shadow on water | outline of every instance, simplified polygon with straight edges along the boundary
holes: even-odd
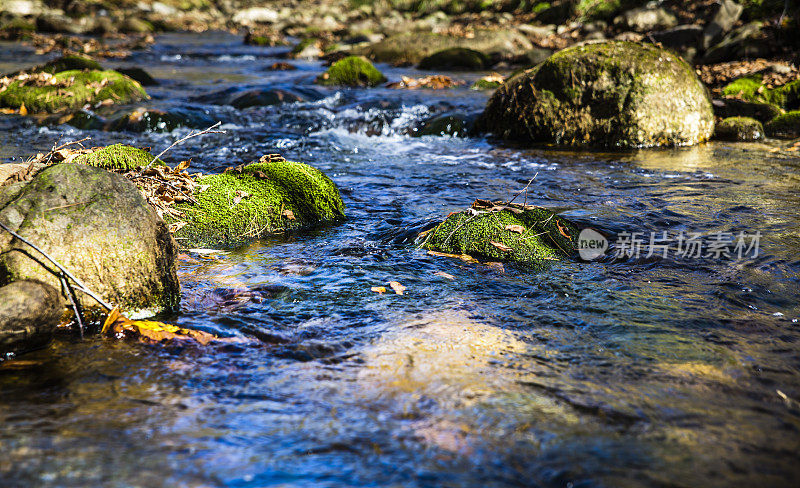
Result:
[[[298,235],[281,236],[207,256],[188,252],[179,257],[184,309],[170,321],[224,335],[259,339],[257,343],[208,347],[160,348],[93,338],[81,342],[62,337],[49,348],[0,365],[0,475],[7,486],[665,486],[790,486],[800,473],[795,460],[800,443],[798,290],[800,230],[797,160],[778,144],[709,144],[698,147],[616,153],[516,148],[481,139],[405,136],[418,121],[445,110],[478,111],[486,98],[462,88],[444,93],[321,89],[309,85],[321,66],[308,62],[291,74],[264,72],[277,52],[239,45],[236,38],[169,35],[127,63],[145,66],[164,82],[152,90],[151,107],[199,104],[210,116],[224,120],[227,133],[194,140],[167,155],[172,162],[191,157],[196,170],[218,170],[274,151],[326,171],[342,189],[349,219],[340,225]],[[414,247],[416,234],[451,211],[463,209],[476,198],[502,199],[519,191],[536,174],[526,198],[615,237],[624,232],[762,232],[759,256],[749,259],[636,257],[557,263],[536,271],[507,264],[503,270],[428,255]],[[0,157],[10,160],[49,148],[54,140],[91,136],[94,144],[124,142],[160,149],[186,130],[164,134],[82,131],[66,126],[44,128],[12,117],[2,118]],[[291,104],[240,110],[197,101],[197,96],[243,84],[319,91],[319,97]],[[406,295],[378,295],[370,289],[397,280],[407,287]],[[390,78],[406,71],[390,68]]]

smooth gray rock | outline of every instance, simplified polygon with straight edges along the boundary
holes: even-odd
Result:
[[[613,20],[614,24],[620,27],[626,28],[636,32],[643,33],[655,30],[661,30],[670,28],[676,26],[678,22],[676,17],[664,8],[658,7],[652,8],[644,7],[630,10],[625,12]]]
[[[41,171],[31,180],[0,187],[0,221],[53,257],[106,301],[123,307],[126,311],[143,315],[177,307],[180,293],[175,264],[177,246],[166,225],[145,201],[140,192],[131,182],[121,176],[102,169],[80,164],[57,164]],[[60,281],[34,258],[41,260],[40,254],[8,233],[2,232],[0,236],[0,285],[21,280],[38,280],[60,289]],[[83,306],[98,307],[88,296],[80,296]]]

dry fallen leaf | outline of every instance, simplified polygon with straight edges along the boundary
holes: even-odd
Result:
[[[281,214],[289,220],[296,220],[294,213],[290,210],[289,209],[285,209]]]
[[[134,338],[146,342],[159,343],[173,341],[192,341],[205,346],[218,339],[213,335],[205,332],[177,327],[173,325],[155,321],[131,320],[121,314],[117,306],[108,315],[103,325],[101,333],[110,333],[119,338]]]
[[[508,252],[512,251],[512,248],[500,242],[492,241],[489,243],[498,249],[504,252]]]
[[[237,190],[236,189],[235,194],[233,201],[233,206],[237,205],[238,204],[245,198],[250,197],[250,194],[242,190]]]
[[[183,161],[181,162],[175,167],[174,172],[176,173],[182,171],[186,169],[190,166],[190,161],[186,160],[188,161]]]
[[[434,256],[445,257],[456,258],[469,263],[478,263],[479,261],[471,256],[467,254],[454,254],[439,252],[430,250],[426,253]]]
[[[375,287],[371,287],[371,291],[381,294],[383,294],[387,291],[385,287],[381,286],[373,286]]]
[[[389,284],[390,286],[394,291],[397,295],[403,295],[405,290],[406,290],[406,287],[400,283],[396,281],[390,281]]]
[[[521,225],[505,225],[505,230],[521,234],[525,232],[525,227]]]
[[[28,113],[27,108],[26,108],[24,103],[22,103],[19,108],[19,115],[25,116],[29,114]]]

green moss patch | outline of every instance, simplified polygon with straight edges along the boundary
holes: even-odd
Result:
[[[349,56],[331,65],[327,71],[317,78],[317,83],[324,85],[357,86],[363,86],[372,87],[387,81],[386,77],[379,71],[365,58],[357,56]]]
[[[0,107],[17,109],[24,105],[30,113],[55,112],[67,109],[79,109],[85,105],[108,101],[114,104],[125,103],[147,99],[148,95],[139,83],[115,71],[88,71],[70,70],[56,73],[50,77],[44,72],[25,79],[20,78],[13,81],[0,92]]]
[[[731,141],[754,141],[763,139],[765,133],[763,125],[757,120],[747,117],[728,117],[717,124],[715,128],[715,139]]]
[[[140,168],[149,164],[153,159],[153,155],[147,151],[123,144],[116,144],[104,147],[90,153],[80,155],[72,161],[77,164],[83,164],[108,169],[125,171]],[[165,163],[159,159],[153,165],[164,165]]]
[[[187,203],[176,206],[184,215],[183,219],[187,224],[174,233],[178,242],[186,246],[237,244],[267,235],[293,230],[313,227],[321,223],[335,221],[344,217],[344,206],[337,187],[326,175],[317,169],[302,163],[282,161],[278,162],[259,162],[220,174],[203,177],[198,182],[200,186],[194,197],[198,203]]]
[[[502,82],[496,81],[491,81],[484,79],[478,79],[471,87],[471,89],[476,90],[493,90],[499,88],[502,84]]]
[[[800,137],[800,110],[796,110],[781,115],[768,122],[765,126],[766,133],[772,137],[787,138],[793,138]]]
[[[475,204],[470,210],[452,214],[428,235],[423,247],[429,250],[451,254],[465,254],[475,257],[501,261],[513,261],[528,264],[535,264],[547,260],[558,260],[568,257],[574,253],[578,232],[575,225],[546,209],[537,207],[506,206],[497,202],[493,209],[475,210]]]
[[[470,70],[484,70],[489,64],[489,57],[478,51],[471,49],[459,47],[454,47],[437,52],[422,59],[417,68],[425,70],[447,69]]]
[[[75,55],[67,55],[48,62],[41,66],[34,69],[33,72],[44,72],[53,74],[65,71],[76,70],[87,70],[102,71],[103,69],[98,62],[89,58]]]

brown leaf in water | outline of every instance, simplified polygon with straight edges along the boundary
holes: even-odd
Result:
[[[467,254],[453,254],[440,252],[429,250],[427,254],[440,257],[447,257],[459,259],[466,262],[471,263],[478,263],[479,261],[471,256]]]
[[[173,341],[190,341],[205,345],[217,340],[216,336],[205,332],[177,327],[173,325],[155,321],[131,320],[121,314],[117,306],[108,315],[103,325],[101,333],[110,333],[119,339],[129,337],[145,342],[159,343]]]
[[[508,252],[512,251],[512,248],[500,242],[492,241],[489,243],[498,249],[504,252]]]
[[[434,275],[450,280],[455,280],[455,277],[452,275],[448,273],[440,271],[438,271],[434,273]]]
[[[387,291],[385,287],[381,286],[373,286],[372,288],[371,286],[371,291],[381,294],[383,294]]]
[[[396,281],[390,281],[389,284],[393,291],[398,295],[403,295],[405,290],[406,290],[406,287],[400,283]]]
[[[521,234],[525,232],[525,227],[521,225],[505,225],[505,230]]]

